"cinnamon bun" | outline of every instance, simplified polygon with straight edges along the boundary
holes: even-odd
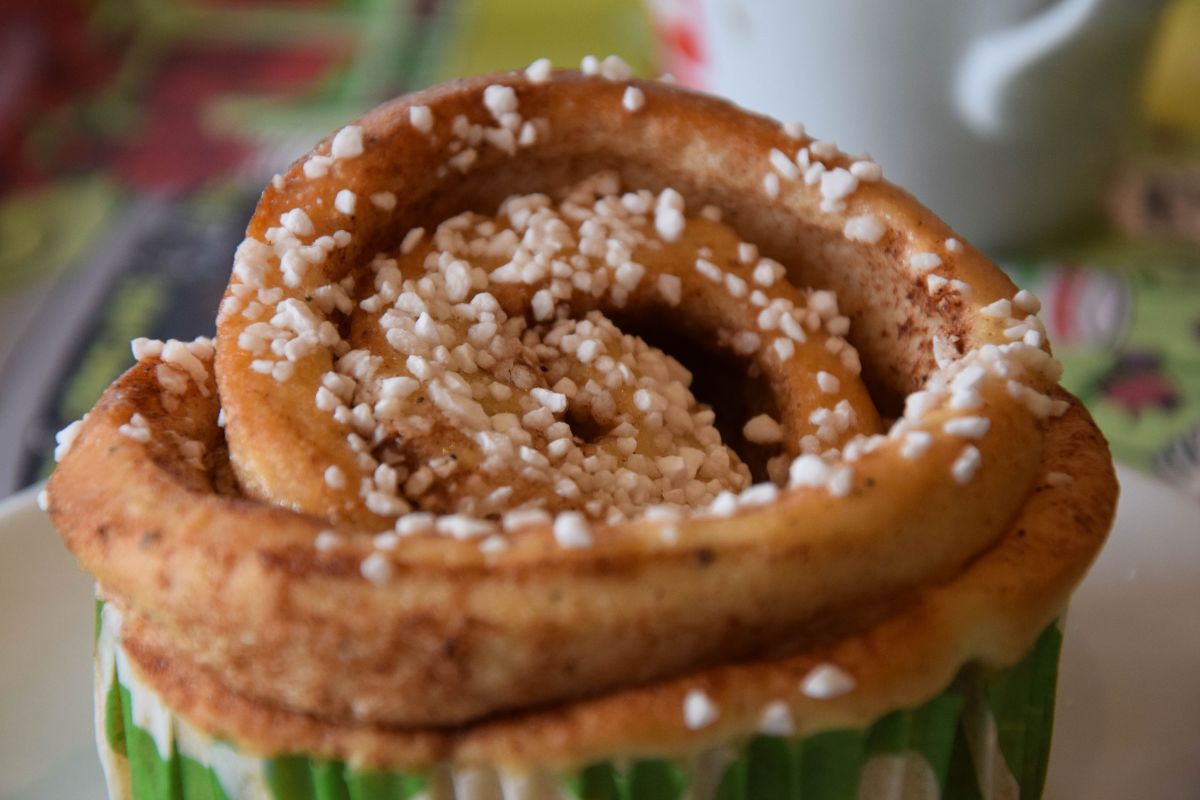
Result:
[[[229,797],[386,796],[676,796],[758,796],[764,762],[784,777],[769,796],[799,796],[828,775],[830,797],[872,796],[899,769],[944,790],[957,760],[1035,796],[1045,762],[1059,614],[1105,538],[1117,493],[1108,448],[1085,409],[1061,388],[1035,300],[865,160],[779,123],[668,84],[632,79],[611,59],[591,75],[540,69],[454,82],[389,102],[329,137],[266,188],[236,254],[214,341],[134,343],[138,361],[69,435],[50,487],[50,513],[103,599],[97,678],[110,788],[187,785],[187,758]],[[999,718],[1027,744],[1021,754],[988,748],[985,730]],[[1027,703],[1001,709],[989,689],[1010,682],[1025,686]]]

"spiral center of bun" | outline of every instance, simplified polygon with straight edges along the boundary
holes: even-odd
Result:
[[[327,347],[330,369],[283,375],[284,382],[313,381],[312,412],[332,418],[335,433],[322,445],[324,492],[314,494],[254,470],[257,493],[270,500],[335,519],[418,529],[449,517],[467,536],[543,523],[566,511],[612,525],[636,517],[650,507],[667,506],[672,514],[705,507],[752,484],[752,471],[732,443],[781,485],[795,456],[838,447],[857,434],[878,432],[879,419],[858,376],[859,362],[833,292],[798,289],[783,278],[784,268],[739,239],[712,208],[690,216],[677,192],[623,191],[615,175],[601,173],[576,185],[558,199],[540,194],[509,197],[492,217],[465,211],[431,230],[408,230],[391,252],[381,252],[343,277],[278,302],[269,318],[248,325],[238,339],[243,351],[307,355]],[[722,439],[713,408],[693,395],[693,373],[670,354],[620,327],[614,318],[628,321],[653,340],[690,341],[727,370],[705,375],[715,394],[755,395],[742,419],[721,421],[736,443]],[[266,236],[276,246],[305,247],[285,220]],[[747,392],[747,375],[764,391]]]

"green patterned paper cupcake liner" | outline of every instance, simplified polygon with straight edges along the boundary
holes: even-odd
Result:
[[[1009,669],[994,672],[968,666],[945,691],[918,708],[893,711],[866,729],[834,730],[797,738],[757,736],[738,746],[710,750],[691,760],[641,759],[590,764],[573,773],[530,772],[517,775],[500,769],[436,767],[423,774],[363,770],[342,762],[293,755],[265,758],[239,752],[235,745],[209,737],[175,714],[139,678],[120,645],[120,614],[102,602],[97,609],[96,720],[98,744],[111,800],[406,800],[413,798],[472,800],[530,800],[548,798],[591,800],[908,800],[1016,798],[1035,800],[1041,795],[1049,750],[1061,633],[1055,624],[1045,630],[1025,658]]]

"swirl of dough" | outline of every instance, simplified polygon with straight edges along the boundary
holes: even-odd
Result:
[[[328,518],[409,532],[440,527],[470,538],[547,522],[558,512],[575,510],[596,521],[620,523],[655,505],[660,513],[709,507],[722,492],[736,494],[751,485],[751,472],[714,426],[715,414],[692,396],[688,369],[640,337],[623,333],[605,313],[643,321],[642,327],[681,330],[750,363],[783,401],[776,417],[763,413],[746,425],[745,437],[779,452],[771,463],[781,483],[793,458],[839,446],[858,434],[879,432],[879,419],[858,374],[859,364],[833,292],[801,291],[783,279],[784,269],[716,220],[684,217],[682,198],[671,190],[620,193],[617,175],[597,175],[570,189],[559,204],[542,194],[508,198],[493,219],[467,211],[441,223],[429,238],[420,227],[405,235],[395,253],[377,255],[362,267],[327,271],[318,263],[290,287],[283,273],[263,276],[252,304],[222,321],[221,341],[237,342],[221,380],[231,449],[242,483],[262,499]],[[256,404],[265,382],[278,403],[311,408],[304,438],[240,424],[245,406]],[[312,246],[276,227],[266,237],[295,249]],[[317,469],[296,474],[289,466],[316,462]],[[660,231],[671,211],[679,215],[677,225]]]

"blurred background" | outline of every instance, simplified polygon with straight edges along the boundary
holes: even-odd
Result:
[[[263,185],[325,134],[386,98],[453,77],[523,66],[544,55],[558,66],[576,66],[584,54],[619,54],[644,78],[668,71],[684,83],[729,95],[750,107],[807,123],[810,131],[879,158],[886,172],[1000,261],[1018,283],[1037,292],[1070,389],[1086,400],[1122,461],[1157,475],[1200,502],[1200,0],[908,0],[847,0],[838,4],[777,0],[358,0],[271,2],[223,0],[2,0],[0,24],[0,497],[37,481],[50,470],[53,433],[85,412],[108,383],[132,362],[128,342],[134,336],[189,338],[209,334],[237,243]]]

